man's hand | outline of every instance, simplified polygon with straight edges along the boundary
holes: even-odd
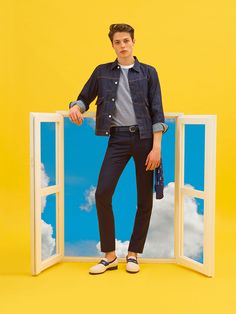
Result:
[[[161,146],[152,149],[148,155],[146,160],[145,165],[147,165],[146,170],[153,170],[160,165],[161,150]]]
[[[70,107],[69,113],[69,117],[70,121],[78,125],[81,125],[83,121],[84,118],[81,112],[80,111],[80,107],[78,105],[74,105],[71,109]]]

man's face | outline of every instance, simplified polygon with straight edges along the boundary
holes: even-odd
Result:
[[[126,58],[132,56],[133,46],[134,46],[135,40],[132,41],[132,39],[129,33],[127,32],[116,32],[113,36],[113,41],[112,46],[114,49],[116,53],[118,58]]]

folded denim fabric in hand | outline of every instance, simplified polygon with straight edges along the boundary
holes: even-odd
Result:
[[[160,160],[160,165],[156,168],[155,169],[155,174],[154,172],[155,179],[155,183],[154,183],[156,195],[156,199],[160,199],[164,197],[163,191],[164,189],[164,179],[163,172],[162,157]]]

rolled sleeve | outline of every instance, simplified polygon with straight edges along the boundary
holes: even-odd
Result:
[[[164,133],[167,131],[168,127],[169,126],[165,123],[160,122],[153,124],[153,133],[160,131],[162,131]]]
[[[78,101],[74,101],[70,102],[69,107],[70,108],[72,108],[74,105],[78,105],[80,108],[80,112],[83,113],[86,111],[86,107],[83,101],[81,100],[76,100]]]

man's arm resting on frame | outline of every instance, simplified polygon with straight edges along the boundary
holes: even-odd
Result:
[[[83,101],[81,100],[76,100],[78,101],[74,101],[70,102],[69,107],[70,108],[71,108],[76,105],[78,105],[80,109],[80,112],[83,113],[86,111],[86,107]]]

